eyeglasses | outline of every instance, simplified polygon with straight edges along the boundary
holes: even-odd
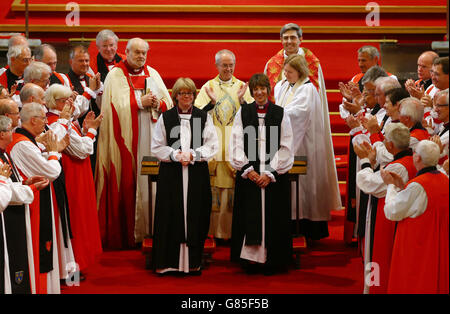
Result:
[[[38,118],[42,120],[43,121],[47,121],[47,117],[45,115],[44,117],[40,116],[35,116],[33,117]]]
[[[183,96],[193,96],[194,93],[192,92],[181,92],[179,93],[178,94],[178,95]]]
[[[19,60],[25,63],[30,63],[32,61],[32,57],[27,57],[29,58],[18,58]]]
[[[227,68],[233,69],[232,68],[236,65],[232,64],[220,64],[219,66],[226,69]]]

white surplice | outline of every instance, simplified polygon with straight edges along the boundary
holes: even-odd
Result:
[[[275,96],[276,104],[284,108],[290,119],[294,135],[293,148],[295,156],[307,156],[307,175],[299,175],[299,188],[298,192],[300,196],[299,219],[308,219],[314,221],[328,221],[331,217],[330,210],[341,209],[341,202],[334,158],[334,153],[327,150],[328,138],[332,136],[327,130],[320,96],[315,87],[312,83],[307,83],[307,79],[299,81],[292,87],[287,80],[279,81],[275,87]],[[296,214],[296,208],[295,185],[292,185],[292,219]]]

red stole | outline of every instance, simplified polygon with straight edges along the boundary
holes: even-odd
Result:
[[[378,199],[373,244],[372,262],[378,263],[380,272],[379,281],[380,285],[370,287],[370,294],[385,294],[387,291],[387,287],[389,276],[389,269],[390,267],[392,250],[394,242],[396,222],[387,219],[384,212],[385,201],[385,197]],[[388,164],[400,164],[404,166],[408,172],[408,178],[410,179],[415,177],[417,171],[414,165],[412,155],[410,156],[406,156],[393,161]]]
[[[398,223],[393,252],[388,287],[388,293],[440,293],[449,294],[449,288],[449,180],[447,176],[437,171],[424,173],[409,181],[408,185],[413,182],[420,184],[425,190],[427,197],[427,208],[423,214],[415,218],[406,218]]]

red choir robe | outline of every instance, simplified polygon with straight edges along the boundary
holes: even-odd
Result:
[[[384,213],[385,198],[383,197],[378,199],[373,243],[372,262],[377,263],[379,266],[380,273],[379,282],[379,286],[374,286],[370,287],[370,294],[385,294],[387,291],[387,285],[388,281],[392,250],[394,242],[396,222],[387,219]],[[393,161],[390,164],[398,163],[404,166],[408,172],[409,181],[414,177],[417,171],[413,162],[412,154]]]
[[[80,159],[67,153],[64,151],[62,155],[62,166],[64,170],[67,195],[70,211],[70,220],[73,236],[71,242],[77,264],[82,271],[97,260],[98,256],[102,253],[102,248],[100,236],[94,179],[92,174],[90,158]],[[59,116],[52,113],[48,113],[48,125],[58,122]],[[78,124],[72,122],[72,127],[71,132],[76,132],[81,138],[82,134]],[[96,135],[89,133],[86,135],[93,139]]]
[[[447,176],[437,171],[428,171],[409,181],[407,186],[413,182],[420,184],[425,191],[427,198],[427,207],[424,213],[414,218],[408,217],[398,222],[392,256],[388,287],[388,293],[429,293],[433,294],[440,293],[449,294],[449,288],[449,180]]]

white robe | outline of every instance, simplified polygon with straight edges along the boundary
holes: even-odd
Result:
[[[208,161],[216,155],[219,149],[219,144],[216,131],[210,115],[208,115],[203,134],[204,141],[202,146],[194,150],[190,149],[191,137],[191,133],[190,122],[191,114],[180,114],[180,132],[181,152],[190,152],[194,156],[192,163],[196,162],[196,155],[200,153],[200,161]],[[158,120],[155,127],[151,144],[152,153],[162,162],[172,162],[177,154],[180,150],[176,150],[167,145],[167,136],[162,115]],[[179,266],[178,269],[169,268],[156,270],[159,274],[169,271],[175,271],[186,272],[197,270],[189,268],[189,249],[185,242],[180,244]],[[189,181],[189,166],[182,166],[183,192],[184,220],[185,239],[187,237],[187,232],[188,228],[187,223],[187,196]]]
[[[335,166],[329,167],[330,162],[334,164],[334,153],[327,149],[327,140],[331,135],[325,127],[323,110],[319,94],[313,83],[306,83],[309,79],[307,78],[301,82],[297,82],[292,88],[287,80],[279,81],[275,87],[275,98],[276,104],[284,108],[290,119],[294,136],[293,151],[296,156],[307,156],[307,175],[299,175],[299,184],[298,191],[300,198],[299,219],[308,219],[314,221],[328,221],[331,217],[330,210],[341,209],[341,203],[337,178],[335,174]],[[292,218],[296,219],[296,206],[295,187],[293,183],[292,200]]]
[[[287,172],[292,168],[294,157],[292,147],[293,137],[291,123],[286,113],[284,113],[281,125],[280,144],[280,148],[275,154],[270,163],[270,167],[279,174],[283,174]],[[229,154],[229,160],[232,167],[238,171],[248,164],[249,160],[245,154],[244,143],[244,133],[241,114],[241,108],[236,115],[232,129]],[[261,245],[246,245],[245,238],[244,239],[240,257],[244,259],[260,263],[265,263],[267,258],[267,250],[265,246],[265,189],[262,187],[261,192],[262,232]],[[266,155],[266,150],[265,127],[264,122],[265,114],[258,113],[259,128],[258,153],[260,161],[260,174],[265,174],[269,176],[274,183],[275,179],[270,170],[265,170],[265,166],[264,159]],[[255,169],[251,166],[246,169],[242,175],[246,180],[248,173]]]

